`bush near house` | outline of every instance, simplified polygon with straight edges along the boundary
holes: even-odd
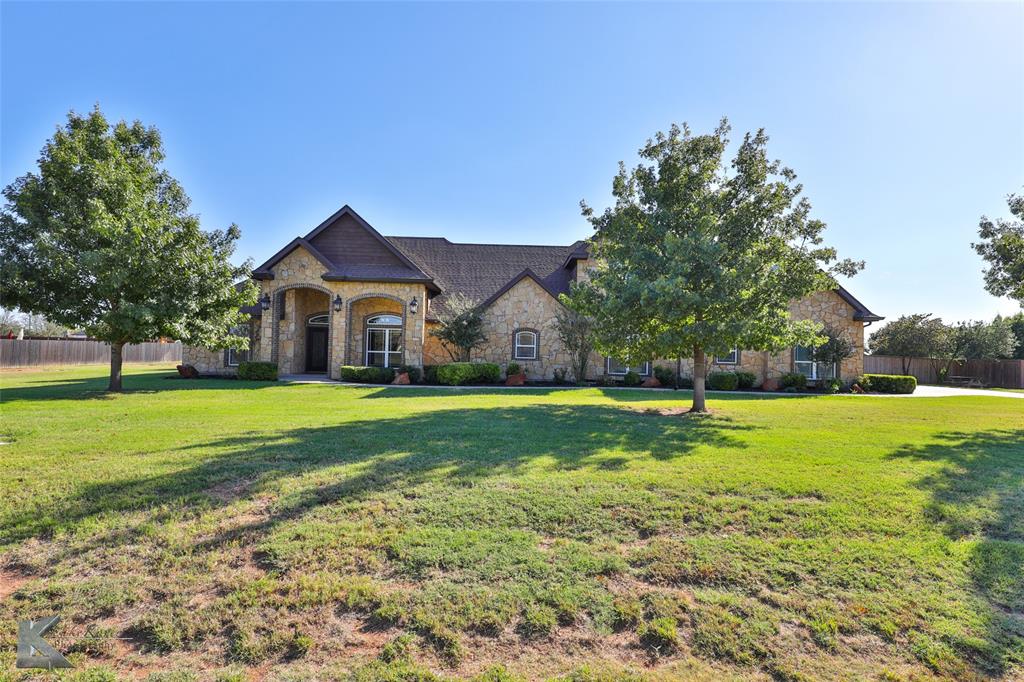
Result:
[[[411,383],[421,383],[423,378],[424,370],[417,366],[413,365],[402,365],[398,370],[398,372],[408,374]]]
[[[339,369],[342,380],[355,383],[370,383],[379,384],[390,383],[394,378],[395,374],[395,370],[391,368],[384,368],[372,366],[343,366]]]
[[[742,371],[736,373],[738,384],[738,389],[744,390],[754,388],[757,381],[757,377],[754,373]]]
[[[625,386],[633,387],[638,386],[642,383],[642,379],[638,373],[630,369],[623,377],[622,382]]]
[[[474,383],[499,383],[501,376],[501,369],[499,365],[492,363],[456,362],[437,367],[436,374],[438,383],[448,385],[464,385]]]
[[[709,375],[707,381],[709,390],[736,390],[739,384],[737,373],[729,371],[727,372],[714,372]]]
[[[273,362],[251,361],[239,362],[237,373],[238,378],[245,380],[268,381],[277,381],[278,377],[278,364]]]
[[[438,384],[437,373],[438,365],[424,365],[422,375],[424,384]]]
[[[653,374],[664,387],[671,387],[675,385],[675,372],[670,368],[662,366],[655,366],[653,369]]]
[[[807,378],[804,374],[797,372],[790,372],[782,375],[779,380],[781,388],[785,389],[792,388],[798,390],[806,388],[807,382]]]
[[[863,377],[863,382],[859,382],[863,389],[871,392],[897,394],[911,394],[915,391],[917,384],[917,379],[913,376],[899,375],[865,374]]]

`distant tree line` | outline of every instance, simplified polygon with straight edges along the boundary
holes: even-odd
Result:
[[[970,359],[1024,359],[1024,312],[1006,318],[998,316],[990,322],[978,321],[965,321],[948,324],[930,314],[915,314],[902,316],[871,335],[868,348],[872,354],[901,357],[903,373],[909,373],[914,358],[930,358],[941,377],[947,375],[953,363]]]
[[[12,334],[16,336],[23,331],[25,336],[42,336],[57,337],[66,336],[71,330],[62,325],[52,322],[42,315],[30,313],[23,313],[16,310],[0,309],[0,336],[7,337]]]

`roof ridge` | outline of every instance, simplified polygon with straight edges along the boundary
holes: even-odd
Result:
[[[555,248],[566,249],[574,247],[578,242],[586,240],[578,240],[568,245],[562,244],[553,244],[549,245],[541,244],[521,244],[499,243],[467,242],[453,242],[444,237],[425,237],[415,236],[387,235],[386,238],[391,239],[411,239],[434,240],[442,240],[452,245],[463,246],[513,247],[516,248]]]

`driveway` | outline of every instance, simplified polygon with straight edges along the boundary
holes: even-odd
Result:
[[[924,385],[918,385],[914,393],[910,395],[896,396],[897,397],[937,397],[970,396],[1004,397],[1009,398],[1024,399],[1024,393],[1005,391],[977,389],[946,386]]]

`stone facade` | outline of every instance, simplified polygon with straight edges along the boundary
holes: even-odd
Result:
[[[273,268],[274,279],[260,280],[260,296],[268,295],[273,305],[254,321],[252,358],[278,362],[280,374],[301,373],[306,369],[306,325],[310,315],[328,314],[328,375],[339,379],[342,364],[364,365],[366,317],[383,312],[402,316],[404,364],[417,365],[450,363],[451,357],[438,340],[427,332],[435,323],[425,322],[429,303],[423,283],[338,281],[324,281],[325,265],[300,245]],[[556,332],[556,316],[562,305],[529,276],[518,282],[490,305],[484,313],[488,344],[472,353],[472,360],[493,362],[505,367],[514,360],[523,368],[531,381],[553,380],[555,369],[564,369],[571,375],[571,361]],[[809,319],[831,325],[847,332],[859,352],[842,364],[840,376],[847,381],[863,373],[864,324],[853,319],[853,308],[834,291],[818,292],[789,306],[794,319]],[[792,349],[777,354],[741,350],[736,364],[713,364],[709,371],[734,370],[753,372],[760,382],[794,370]],[[237,368],[227,366],[225,352],[185,346],[182,360],[205,374],[233,374]],[[513,359],[514,332],[524,328],[538,333],[539,351],[537,360]],[[595,379],[605,373],[605,358],[595,353],[592,357],[587,379]],[[576,277],[584,280],[593,262],[582,260],[576,264]],[[692,360],[682,360],[682,375],[692,376]],[[676,360],[655,360],[657,364],[675,369]],[[412,315],[408,303],[415,297],[420,309]],[[341,311],[334,310],[336,296],[341,296]]]

